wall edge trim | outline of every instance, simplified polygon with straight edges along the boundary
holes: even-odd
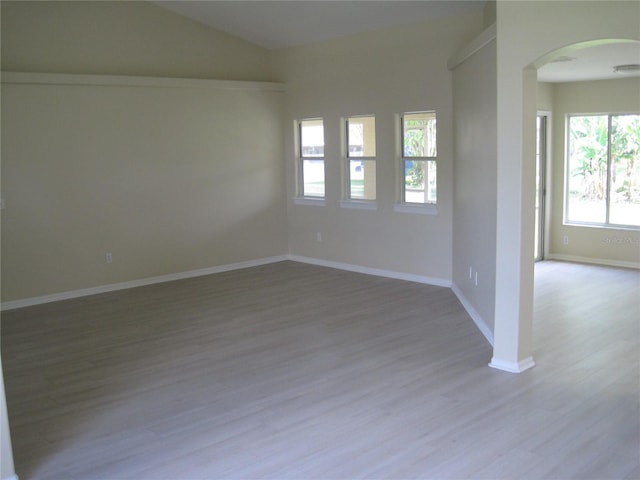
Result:
[[[474,39],[450,57],[447,63],[447,67],[449,70],[453,70],[475,54],[491,42],[497,38],[497,31],[496,24],[494,23],[483,31]]]
[[[227,89],[243,90],[284,91],[286,86],[282,83],[272,82],[196,79],[192,78],[131,76],[113,75],[75,74],[24,72],[17,72],[1,71],[1,83],[6,84],[45,85],[99,86],[143,87],[172,88]]]

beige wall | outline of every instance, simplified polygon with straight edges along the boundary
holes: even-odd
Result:
[[[554,84],[550,83],[542,82],[538,82],[537,87],[537,110],[540,111],[550,112],[553,111],[554,105]]]
[[[292,254],[423,276],[446,281],[451,281],[453,186],[453,146],[451,74],[446,67],[448,58],[482,29],[482,14],[362,34],[323,43],[280,51],[275,54],[277,68],[287,86],[287,101],[285,113],[285,151],[289,221],[289,247]],[[438,215],[422,215],[394,212],[393,204],[399,200],[399,153],[397,116],[404,111],[437,110],[438,119]],[[342,208],[339,201],[344,198],[341,159],[341,118],[361,114],[376,115],[377,143],[377,211],[370,211]],[[326,206],[294,205],[296,180],[294,138],[294,120],[314,117],[324,117],[326,164]],[[319,231],[323,241],[316,241]]]
[[[20,2],[2,1],[2,71],[184,77],[235,80],[271,81],[270,52],[247,42],[212,29],[147,2],[139,1]]]
[[[454,168],[453,261],[453,282],[481,317],[484,324],[492,332],[495,309],[495,302],[496,181],[496,43],[494,39],[453,70],[455,159]]]
[[[2,194],[6,207],[2,215],[2,302],[11,301],[262,258],[287,253],[282,140],[282,89],[246,83],[176,83],[170,86],[137,84],[102,76],[96,84],[58,84],[55,78],[40,85],[29,83],[6,84],[4,75],[2,93]],[[4,71],[210,78],[221,80],[266,80],[271,78],[271,52],[144,2],[2,2],[2,66]],[[105,253],[113,253],[113,264],[105,264]]]
[[[3,301],[47,294],[286,253],[451,281],[453,159],[451,74],[446,67],[447,58],[482,29],[482,14],[356,35],[344,39],[272,53],[143,2],[2,2],[3,69],[22,71],[163,76],[248,80],[278,78],[287,82],[285,124],[283,135],[278,94],[198,93],[177,89],[166,95],[152,89],[43,86],[10,85],[3,94],[3,114],[16,119],[3,127],[11,141],[2,144],[8,177],[3,179],[5,252],[13,254],[2,266],[11,280],[4,283]],[[397,114],[424,109],[438,111],[438,214],[428,216],[394,212],[392,206],[399,196]],[[340,151],[342,116],[376,114],[378,211],[364,211],[338,207],[344,191]],[[327,207],[294,206],[295,172],[293,119],[324,116],[327,142]],[[272,136],[262,136],[258,147],[238,137],[240,119],[258,116]],[[255,192],[248,192],[233,179],[251,170],[258,156],[261,178],[254,177]],[[113,252],[113,265],[104,265],[104,253]]]
[[[104,77],[105,85],[4,83],[2,89],[2,193],[5,203],[2,220],[2,298],[3,302],[286,254],[286,218],[285,213],[281,114],[282,92],[213,84],[201,87],[173,86],[108,85],[110,78]],[[105,264],[105,253],[113,253],[113,264]]]
[[[558,83],[554,85],[553,156],[553,175],[551,220],[549,254],[551,258],[562,258],[592,261],[617,265],[640,266],[640,230],[631,230],[567,225],[563,224],[564,202],[566,135],[565,130],[566,115],[576,113],[640,113],[640,79],[636,78],[583,82]],[[568,236],[569,244],[564,246],[563,239]]]

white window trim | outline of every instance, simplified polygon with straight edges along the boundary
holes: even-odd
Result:
[[[429,204],[415,203],[397,203],[393,205],[394,212],[399,213],[403,213],[423,215],[438,215],[438,211],[437,204],[427,203]]]
[[[350,161],[371,161],[375,163],[377,170],[377,156],[349,156],[349,138],[348,129],[349,119],[361,117],[373,117],[375,122],[375,114],[364,114],[362,115],[354,115],[343,117],[342,126],[342,131],[344,136],[341,141],[343,150],[344,192],[344,199],[340,201],[340,206],[344,208],[348,208],[370,210],[377,210],[377,198],[372,200],[353,198],[351,197],[350,172]],[[377,196],[377,177],[376,175],[376,198]],[[376,152],[377,154],[377,145]]]
[[[564,194],[563,226],[595,228],[617,230],[636,231],[640,230],[640,225],[630,225],[601,222],[595,222],[571,220],[568,219],[569,207],[569,196],[568,196],[570,177],[569,167],[570,139],[570,120],[572,117],[589,116],[607,116],[608,128],[608,140],[607,163],[611,162],[610,144],[611,140],[611,120],[613,116],[628,115],[640,115],[640,112],[633,111],[629,112],[607,113],[570,113],[566,115],[565,142],[565,163],[564,170],[565,178],[563,196]],[[606,209],[608,218],[610,209],[609,198],[607,198]],[[607,185],[610,182],[609,173],[607,173]],[[610,172],[610,167],[608,167],[606,172]],[[607,191],[607,197],[609,197],[609,191]]]
[[[323,126],[323,137],[324,135],[324,117],[301,118],[295,122],[295,139],[297,174],[297,182],[296,189],[298,194],[294,199],[294,203],[300,205],[307,205],[324,206],[326,198],[326,156],[318,157],[310,157],[302,155],[302,149],[301,126],[304,121],[322,120]],[[314,196],[304,195],[304,160],[322,160],[325,171],[324,185],[325,191],[323,196]]]
[[[293,197],[293,202],[295,205],[316,206],[322,206],[322,207],[326,206],[326,199],[323,197],[297,196],[299,197]]]
[[[413,213],[425,215],[438,215],[437,203],[424,203],[406,202],[406,197],[405,178],[404,174],[406,161],[434,161],[437,169],[438,163],[438,157],[404,157],[404,119],[405,115],[421,113],[434,113],[438,119],[436,110],[423,110],[421,111],[412,111],[404,112],[399,115],[399,122],[400,134],[399,138],[400,154],[399,167],[400,171],[399,180],[400,203],[394,204],[394,211],[400,213]]]
[[[378,210],[378,205],[376,200],[364,200],[350,199],[340,200],[340,207],[343,208],[355,209],[366,210]]]

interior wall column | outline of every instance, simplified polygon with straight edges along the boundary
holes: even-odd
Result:
[[[498,61],[498,125],[496,255],[496,308],[494,328],[494,349],[490,367],[518,374],[536,365],[533,359],[533,312],[535,177],[535,132],[537,71],[531,67],[520,71],[502,67]],[[521,124],[520,137],[506,134],[511,131],[509,126]],[[521,105],[507,104],[509,98],[523,98]],[[512,154],[521,151],[521,156]],[[508,91],[508,95],[500,94]]]

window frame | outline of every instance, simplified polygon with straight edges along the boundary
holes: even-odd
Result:
[[[565,146],[564,173],[565,177],[563,195],[564,195],[563,216],[563,225],[582,227],[588,227],[635,231],[640,230],[640,225],[631,225],[614,223],[610,223],[612,168],[613,161],[612,156],[611,134],[613,117],[626,116],[631,115],[640,116],[640,112],[623,112],[607,113],[601,112],[599,113],[572,113],[566,114],[565,125]],[[607,131],[607,142],[606,153],[607,157],[606,166],[605,195],[604,203],[605,205],[605,222],[594,221],[574,220],[569,219],[570,206],[571,156],[571,119],[577,117],[599,117],[606,117]]]
[[[344,188],[343,199],[340,203],[341,207],[347,208],[366,209],[373,210],[377,209],[377,135],[376,116],[373,114],[359,114],[357,115],[350,115],[342,118],[342,123],[343,139],[342,143],[343,147],[343,190]],[[352,156],[350,150],[350,138],[349,129],[350,121],[359,118],[369,118],[373,119],[374,129],[374,145],[375,155],[370,155]],[[351,187],[351,161],[372,162],[376,170],[375,189],[375,197],[371,199],[353,197]]]
[[[297,180],[297,195],[294,199],[294,203],[302,205],[325,205],[326,199],[326,152],[324,151],[325,143],[325,122],[323,117],[306,117],[296,121],[296,136]],[[311,156],[303,154],[303,140],[302,129],[305,122],[322,122],[323,150],[322,156]],[[305,192],[305,178],[304,165],[305,161],[322,161],[323,177],[323,195],[310,195]]]
[[[433,114],[437,123],[437,112],[434,108],[433,110],[407,111],[398,116],[399,128],[399,145],[398,190],[399,203],[394,204],[394,211],[404,213],[413,213],[431,215],[436,215],[438,212],[438,205],[437,198],[438,194],[437,175],[438,153],[438,135],[436,126],[435,143],[436,156],[405,156],[405,117],[408,115]],[[435,202],[411,202],[406,200],[406,166],[409,161],[424,162],[429,168],[432,163],[436,169],[436,198]],[[428,196],[428,180],[425,180],[425,196]]]

